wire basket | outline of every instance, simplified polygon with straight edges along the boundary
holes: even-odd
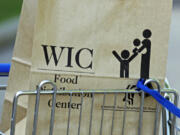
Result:
[[[56,95],[62,95],[66,94],[69,95],[69,104],[71,104],[72,100],[72,95],[77,94],[79,95],[80,101],[81,106],[80,106],[78,125],[78,135],[81,135],[82,111],[85,104],[84,101],[84,95],[87,94],[91,95],[91,99],[90,112],[89,114],[90,120],[88,121],[89,125],[88,129],[86,129],[88,135],[92,135],[92,130],[93,116],[96,115],[93,111],[94,109],[94,99],[99,95],[103,96],[101,110],[100,130],[96,132],[98,133],[96,134],[103,135],[103,131],[104,127],[103,125],[104,117],[104,113],[108,108],[112,111],[111,123],[110,130],[110,135],[113,135],[113,131],[115,130],[114,124],[115,116],[115,112],[118,111],[123,111],[123,117],[122,124],[121,135],[125,135],[125,130],[127,122],[126,123],[128,109],[127,104],[130,102],[126,99],[125,102],[123,109],[118,107],[116,104],[117,104],[117,96],[122,94],[125,96],[125,100],[130,94],[139,94],[140,96],[140,100],[139,113],[137,117],[139,117],[137,132],[138,135],[142,135],[143,123],[144,105],[145,93],[141,91],[131,90],[108,90],[110,91],[104,90],[81,90],[79,91],[75,90],[67,91],[57,90],[55,85],[52,82],[48,81],[42,81],[39,86],[37,90],[33,91],[18,91],[14,97],[13,104],[12,112],[11,125],[10,135],[15,135],[15,130],[16,116],[18,100],[21,96],[30,95],[34,95],[36,96],[34,115],[33,127],[33,131],[32,135],[36,135],[37,126],[38,120],[39,104],[41,95],[52,95],[52,100],[51,113],[50,120],[49,135],[53,135],[54,123],[55,109],[56,99]],[[158,128],[159,123],[160,125],[160,120],[162,120],[162,134],[165,135],[178,135],[179,129],[176,125],[176,117],[167,110],[163,108],[161,112],[162,112],[162,115],[159,115],[160,110],[160,106],[157,102],[157,104],[155,112],[156,113],[155,118],[154,124],[153,135],[159,135]],[[172,102],[177,106],[178,102],[178,95],[176,91],[168,88],[166,88],[160,91],[163,96],[164,94],[164,97]],[[68,114],[66,134],[69,135],[71,120],[71,113],[72,109],[73,108],[69,107]],[[106,98],[110,94],[114,96],[114,101],[113,106],[109,107],[105,106],[105,102],[108,102]],[[45,91],[40,89],[47,84],[48,84],[52,85],[53,89],[54,90],[47,90]],[[2,90],[6,88],[7,87],[1,85],[0,90]],[[3,133],[0,133],[1,134],[3,135]]]

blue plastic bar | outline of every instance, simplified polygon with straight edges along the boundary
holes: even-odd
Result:
[[[8,63],[0,63],[0,76],[8,76],[10,71],[10,66],[12,66]]]

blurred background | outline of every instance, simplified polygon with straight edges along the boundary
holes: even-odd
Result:
[[[9,63],[11,62],[12,52],[13,54],[13,49],[15,41],[16,33],[18,25],[19,18],[21,10],[23,0],[1,0],[0,3],[0,63]],[[3,77],[5,78],[0,78],[0,84],[2,85],[7,84],[7,78]]]
[[[179,84],[180,76],[180,68],[179,70],[180,64],[180,46],[180,0],[174,0],[173,11],[171,23],[171,28],[169,44],[168,60],[167,69],[167,77],[172,87],[178,89],[180,93],[180,82]]]

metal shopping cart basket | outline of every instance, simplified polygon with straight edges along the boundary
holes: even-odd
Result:
[[[109,94],[114,95],[114,99],[112,108],[112,115],[110,119],[111,126],[110,127],[110,134],[113,135],[113,131],[114,131],[116,127],[114,127],[115,115],[115,111],[118,109],[116,105],[117,103],[117,96],[122,94],[125,95],[125,99],[129,94],[140,94],[140,103],[138,116],[139,120],[137,124],[138,125],[137,132],[136,134],[141,135],[142,135],[143,123],[144,105],[145,93],[141,91],[131,90],[112,90],[108,91],[102,90],[81,90],[77,91],[77,90],[68,91],[56,90],[56,87],[52,82],[48,81],[42,81],[37,90],[33,91],[18,91],[14,97],[13,104],[12,113],[11,124],[10,135],[14,135],[15,134],[15,130],[16,116],[18,100],[21,96],[30,95],[34,95],[36,96],[35,107],[34,116],[33,127],[33,131],[32,135],[36,135],[39,108],[40,96],[49,94],[52,95],[52,100],[51,113],[50,120],[49,135],[53,135],[53,134],[55,111],[56,95],[61,94],[66,94],[70,95],[69,98],[69,102],[71,105],[72,99],[72,95],[75,94],[79,94],[81,105],[84,103],[84,94],[88,94],[92,95],[89,115],[90,119],[88,122],[89,125],[87,131],[86,129],[88,135],[92,135],[92,128],[93,118],[95,114],[93,112],[95,104],[94,105],[95,95],[102,95],[103,97],[100,124],[100,128],[97,134],[102,135],[103,135],[103,131],[104,129],[103,125],[105,109],[105,103],[107,99],[106,98]],[[155,119],[154,124],[153,135],[159,135],[159,132],[157,132],[158,126],[161,119],[162,125],[161,129],[163,135],[178,135],[178,131],[179,131],[178,127],[176,125],[176,117],[167,110],[166,109],[162,109],[162,115],[159,115],[160,107],[161,106],[157,103],[156,109],[155,112]],[[178,104],[178,95],[176,91],[171,89],[170,89],[169,85],[166,80],[166,88],[160,91],[163,96],[164,94],[164,97],[172,102],[176,105]],[[126,123],[127,116],[127,112],[128,110],[127,105],[129,101],[125,100],[123,111],[122,129],[120,134],[125,135],[125,130],[127,122]],[[81,133],[82,124],[82,112],[83,106],[80,107],[78,122],[77,121],[78,129],[78,135],[82,134]],[[69,135],[70,127],[71,117],[72,108],[70,107],[68,111],[68,114],[66,134]],[[48,90],[44,91],[40,89],[45,85],[45,84],[49,84],[53,86],[53,90]],[[155,81],[150,79],[145,83],[151,83],[155,82],[158,86],[158,83]],[[6,89],[6,86],[0,86],[0,90],[2,90]],[[4,135],[4,134],[0,132],[0,134]]]

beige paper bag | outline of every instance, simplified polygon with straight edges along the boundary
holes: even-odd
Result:
[[[105,77],[128,78],[149,78],[164,79],[165,77],[169,35],[170,19],[171,15],[172,1],[166,0],[154,1],[140,0],[131,1],[115,0],[111,1],[107,0],[102,0],[98,1],[94,0],[81,0],[77,1],[55,0],[51,1],[45,0],[39,0],[38,13],[35,29],[34,42],[32,54],[32,71],[39,72],[47,72],[56,73],[73,74],[90,76]],[[161,65],[161,70],[156,66]]]
[[[57,0],[50,1],[46,0],[39,0],[38,9],[38,13],[35,28],[34,40],[32,54],[32,59],[30,88],[35,89],[37,84],[46,79],[54,81],[57,73],[65,78],[59,80],[60,84],[56,83],[59,89],[83,89],[87,88],[92,89],[125,89],[129,84],[135,85],[138,78],[156,78],[162,80],[165,78],[169,31],[172,1],[165,0],[155,1],[140,0],[130,1],[116,0],[112,1],[106,0],[97,1],[93,0],[81,0],[77,1]],[[68,108],[63,108],[62,102],[68,104],[69,97],[65,96],[57,96],[57,104],[60,104],[60,109],[56,108],[54,134],[66,134]],[[39,122],[37,132],[38,135],[44,135],[48,134],[50,110],[48,106],[51,96],[43,96],[40,103]],[[128,116],[126,126],[125,134],[132,135],[137,134],[137,127],[138,119],[136,111],[132,111]],[[143,132],[143,134],[149,135],[153,134],[154,121],[155,117],[154,111],[144,114],[143,124],[147,126]],[[72,111],[71,123],[70,134],[77,132],[77,126],[74,124],[78,122],[80,97],[73,97],[73,103],[77,105],[77,109]],[[101,108],[102,104],[102,96],[98,96],[96,101],[94,127],[91,132],[98,135]],[[26,134],[30,135],[32,132],[33,111],[35,98],[30,96],[29,102]],[[84,102],[86,103],[85,110],[88,113],[83,114],[83,121],[81,134],[88,134],[87,130],[89,123],[89,98],[86,98]],[[108,127],[112,124],[107,122],[112,118],[112,112],[106,114],[106,121],[103,129],[103,135],[111,133]],[[145,107],[155,109],[155,101],[150,97],[145,100]],[[113,95],[109,95],[106,106],[113,106]],[[116,118],[116,125],[122,126],[121,121],[123,117],[120,113]],[[137,94],[132,108],[138,108],[140,102]],[[119,97],[118,107],[123,107],[122,97]],[[116,128],[115,134],[120,134],[121,128]],[[77,83],[70,80],[76,80],[79,79]],[[157,67],[161,64],[161,70]],[[132,83],[129,79],[132,79]]]
[[[29,80],[31,61],[33,39],[34,23],[36,10],[37,6],[37,0],[24,0],[23,4],[22,9],[19,26],[16,39],[14,50],[13,59],[12,57],[11,72],[10,70],[8,85],[5,97],[4,107],[3,109],[2,122],[0,125],[0,130],[4,132],[10,127],[10,123],[11,113],[13,98],[16,92],[20,90],[27,90],[29,87]],[[19,101],[18,114],[16,122],[18,122],[21,120],[26,116],[27,98],[22,97]]]

